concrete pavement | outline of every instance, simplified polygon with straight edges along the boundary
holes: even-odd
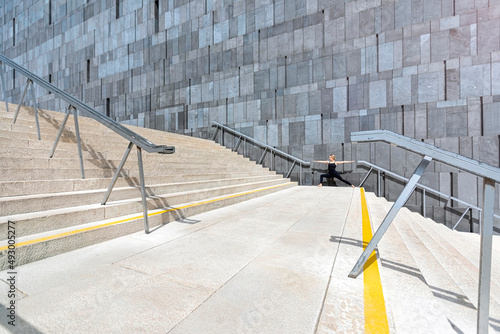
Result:
[[[380,299],[370,304],[370,294],[374,295],[375,285],[364,272],[355,279],[347,277],[366,243],[363,232],[366,227],[360,188],[340,187],[293,187],[278,192],[182,219],[157,228],[147,235],[139,232],[15,268],[15,299],[9,296],[11,274],[7,271],[0,272],[0,333],[301,333],[368,333],[378,319],[386,319],[385,333],[469,333],[475,331],[477,307],[477,269],[473,268],[477,260],[477,236],[453,231],[403,209],[378,245],[379,259],[369,266],[379,263]],[[490,332],[500,332],[498,312],[500,291],[495,279],[500,273],[500,260],[494,259],[492,276]],[[378,227],[391,204],[367,193],[368,206],[374,230]],[[9,325],[8,309],[14,300],[16,327]],[[494,247],[499,250],[500,243],[496,237]]]
[[[283,191],[167,224],[148,235],[137,233],[32,263],[16,268],[16,327],[8,326],[5,313],[0,315],[0,330],[16,333],[168,333],[314,333],[317,328],[328,324],[328,316],[321,314],[344,227],[353,196],[360,189],[324,187],[296,187]],[[0,273],[2,283],[1,302],[5,307],[10,302],[8,296],[7,271]]]

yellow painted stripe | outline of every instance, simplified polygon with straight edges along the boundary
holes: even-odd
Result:
[[[389,327],[379,270],[375,251],[374,250],[364,265],[363,278],[364,276],[364,303],[365,325],[365,333],[389,333]],[[366,202],[365,193],[363,188],[360,188],[361,194],[363,237],[363,248],[365,249],[372,237],[372,232],[369,214]]]
[[[93,226],[79,229],[35,239],[17,243],[13,246],[19,247],[37,243],[62,237],[76,234],[109,226],[143,218],[145,215],[137,215],[137,216]],[[148,213],[148,217],[179,210],[197,206],[211,203],[242,196],[288,185],[291,183],[285,183],[283,184],[277,185],[245,192],[222,197],[177,207],[173,207],[168,209],[157,211],[152,213]],[[9,246],[8,245],[0,247],[0,251],[6,250]]]

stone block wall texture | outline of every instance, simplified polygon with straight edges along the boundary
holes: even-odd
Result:
[[[500,0],[193,0],[68,0],[4,0],[0,9],[1,52],[62,89],[120,122],[207,138],[212,135],[211,121],[220,122],[307,161],[324,160],[333,152],[342,160],[367,160],[404,175],[411,175],[420,158],[384,144],[351,144],[351,131],[387,129],[499,167],[500,161]],[[429,168],[422,182],[446,193],[465,197],[474,204],[481,204],[482,180],[436,162]],[[443,218],[448,224],[461,215],[461,205],[430,199],[426,202],[428,215]],[[6,72],[7,100],[17,102],[27,80],[10,70]],[[68,107],[37,88],[40,107],[63,111]],[[385,178],[382,188],[384,195],[393,201],[402,185]],[[318,174],[304,171],[305,184],[318,183]],[[409,201],[409,206],[421,205],[422,198],[416,193]],[[350,173],[345,177],[359,183],[364,174]],[[290,162],[277,160],[276,168],[287,171]],[[372,177],[366,186],[368,190],[377,190],[376,179]],[[245,148],[254,159],[260,157],[261,152]],[[226,143],[234,143],[234,138],[226,137]],[[292,176],[298,178],[298,168]]]

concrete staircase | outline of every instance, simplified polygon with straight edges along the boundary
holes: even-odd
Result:
[[[420,333],[476,333],[480,247],[480,235],[454,231],[403,207],[399,213],[378,246],[381,267],[381,275],[385,294],[386,302],[390,307],[397,332]],[[500,333],[500,236],[494,236],[490,301],[490,333]],[[392,204],[381,198],[376,197],[373,193],[366,193],[374,231],[378,228]]]
[[[16,105],[9,105],[9,114],[5,109],[5,103],[0,103],[0,269],[7,269],[6,252],[9,220],[15,231],[17,266],[137,231],[143,229],[141,194],[139,189],[137,156],[135,152],[131,152],[107,204],[101,205],[104,195],[128,145],[127,141],[92,119],[79,116],[79,122],[86,178],[82,180],[72,117],[69,119],[53,158],[48,157],[64,115],[60,113],[39,110],[42,141],[37,139],[34,115],[31,108],[22,107],[15,125],[11,125]],[[185,217],[297,185],[211,141],[158,131],[129,126],[133,130],[156,144],[175,146],[177,153],[169,155],[143,153],[150,226],[152,231],[174,220],[190,221]]]
[[[366,291],[372,289],[373,282],[366,278],[364,270],[355,280],[347,277],[362,252],[361,208],[359,195],[355,192],[348,211],[341,233],[332,230],[332,241],[338,241],[338,248],[328,289],[316,333],[368,333],[366,326],[367,312],[373,313],[373,307],[377,310],[381,318],[387,316],[390,333],[476,333],[477,315],[480,235],[455,231],[411,211],[406,208],[402,208],[378,245],[378,262],[386,315],[382,315],[379,302],[375,305],[366,304]],[[494,235],[490,302],[490,322],[489,333],[500,333],[500,236]],[[365,193],[373,232],[377,230],[393,203],[372,193]],[[330,215],[334,217],[340,209],[336,204]]]

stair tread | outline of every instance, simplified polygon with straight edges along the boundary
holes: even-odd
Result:
[[[21,237],[43,233],[56,233],[52,230],[76,229],[80,226],[90,226],[92,222],[103,221],[142,211],[142,199],[138,182],[139,175],[137,158],[129,156],[105,207],[100,204],[115,172],[123,157],[129,141],[91,118],[78,116],[85,176],[82,180],[76,140],[74,121],[71,117],[65,125],[53,157],[48,157],[51,151],[65,114],[42,109],[38,110],[42,140],[38,140],[32,107],[21,107],[16,123],[12,125],[16,105],[9,104],[11,112],[3,111],[4,106],[0,106],[0,187],[2,194],[0,198],[0,230],[5,231],[7,220],[17,221],[16,232]],[[129,125],[125,126],[156,145],[174,146],[177,152],[168,155],[144,154],[143,161],[146,190],[150,195],[147,199],[149,213],[158,208],[202,201],[205,204],[187,209],[191,213],[215,208],[220,205],[287,188],[297,184],[210,140]],[[81,246],[136,231],[137,227],[126,223],[127,227],[112,227],[109,236],[100,235],[84,236],[77,243]],[[67,247],[55,240],[47,245],[46,250],[24,253],[20,256],[25,263],[46,257]],[[162,219],[171,220],[172,216],[151,219],[162,225]],[[213,204],[211,198],[217,199]],[[6,255],[0,252],[0,257]]]
[[[419,329],[418,319],[432,319],[427,322],[431,327],[427,332],[452,332],[452,328],[446,319],[450,319],[462,329],[469,329],[471,324],[467,321],[476,316],[474,310],[463,308],[463,304],[450,303],[439,298],[438,286],[445,285],[449,290],[460,291],[448,275],[444,273],[438,262],[433,260],[430,253],[407,225],[407,220],[398,215],[386,232],[379,244],[383,278],[398,286],[398,291],[393,292],[391,303],[398,305],[395,312],[399,315],[402,326],[406,326],[405,320],[408,321],[408,314],[415,314],[411,317],[416,323],[415,330],[425,332],[426,330]],[[380,202],[373,196],[369,196],[370,212],[374,214],[374,231],[380,225],[388,210],[387,206]],[[440,331],[434,328],[439,323]]]
[[[447,308],[462,304],[467,307],[459,308],[448,315],[450,320],[462,330],[475,323],[476,315],[478,284],[478,270],[469,259],[454,248],[452,244],[432,228],[427,228],[428,220],[402,207],[393,223],[398,230],[404,234],[404,239],[407,246],[413,249],[415,259],[425,279],[433,288],[433,293],[441,299],[449,301]],[[500,310],[500,306],[497,301],[500,293],[492,275],[492,285],[490,303],[490,314],[497,314]],[[384,206],[386,213],[393,204],[377,198],[372,193],[373,201],[379,201],[378,205]],[[463,332],[476,331],[472,327]],[[446,228],[445,232],[453,232]]]

